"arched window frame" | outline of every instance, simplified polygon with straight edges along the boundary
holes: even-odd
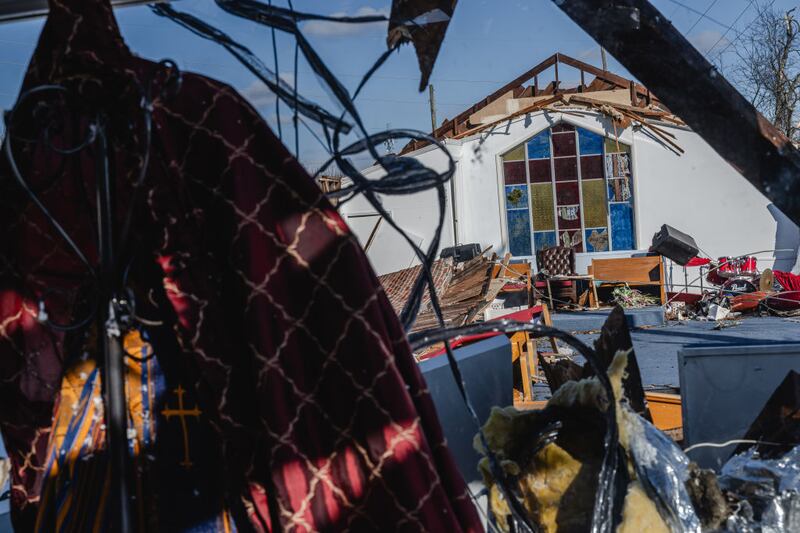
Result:
[[[631,145],[564,120],[539,131],[499,155],[501,203],[505,246],[516,257],[533,257],[538,249],[569,243],[579,254],[636,249],[634,168],[633,170]],[[551,205],[552,216],[548,222],[546,205]],[[520,236],[527,226],[527,241]]]

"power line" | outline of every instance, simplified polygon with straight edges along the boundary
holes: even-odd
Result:
[[[744,14],[753,4],[756,0],[751,0],[739,14],[733,22],[732,26],[734,26]],[[718,54],[718,58],[726,50],[727,50],[734,41],[752,25],[753,21],[748,25],[743,32],[738,33],[734,39],[734,40],[729,41],[728,45]],[[706,53],[707,58],[715,47],[724,39],[728,32],[727,31],[720,36],[720,37],[712,46]]]
[[[754,23],[759,19],[758,13],[744,29],[744,30],[737,35],[736,38],[728,42],[728,43],[717,55],[717,59],[720,59],[723,53],[732,45],[741,35],[745,34]],[[772,0],[768,7],[772,7],[776,0]],[[750,4],[747,6],[748,8],[753,4],[755,0],[751,0]]]
[[[732,30],[733,28],[712,17],[708,16],[704,13],[678,1],[679,0],[667,0],[672,3],[682,7],[687,10],[700,16],[700,17],[710,21],[720,26],[729,30]]]
[[[687,39],[689,35],[702,19],[706,17],[711,8],[716,4],[718,0],[713,0],[703,13],[699,16],[695,22],[684,35]]]
[[[432,77],[430,81],[438,83],[468,83],[497,84],[501,83],[505,80],[473,79],[461,79]],[[193,59],[181,60],[184,65],[192,65],[196,67],[208,67],[232,69],[238,69],[240,65],[234,64],[228,64],[214,63]],[[370,79],[393,80],[407,80],[417,82],[419,81],[418,76],[374,75]],[[354,78],[361,79],[364,74],[358,74],[336,73],[337,77]],[[312,76],[314,71],[306,70],[302,70],[300,74]]]

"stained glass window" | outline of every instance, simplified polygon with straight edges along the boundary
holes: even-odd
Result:
[[[538,250],[559,245],[572,247],[578,252],[594,252],[635,249],[633,210],[633,188],[630,147],[623,143],[565,123],[559,123],[514,148],[502,156],[503,178],[505,196],[504,200],[510,251],[514,256],[531,256]]]

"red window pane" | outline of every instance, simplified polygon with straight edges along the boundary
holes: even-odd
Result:
[[[552,135],[553,151],[554,156],[567,156],[576,154],[576,141],[574,133],[568,133],[564,134]]]
[[[526,184],[525,164],[524,161],[504,162],[504,177],[506,185],[519,184]]]
[[[569,183],[556,183],[556,203],[558,206],[571,205],[576,205],[580,203],[580,196],[577,182],[573,182]]]
[[[554,159],[555,179],[558,181],[573,180],[577,180],[577,157],[568,157],[566,158],[562,158]]]
[[[532,183],[536,183],[551,182],[551,174],[550,159],[541,159],[539,160],[530,160],[529,162],[530,178]]]
[[[573,229],[577,230],[581,229],[581,223],[580,206],[576,205],[574,206],[561,206],[556,208],[558,228],[560,230],[569,229]]]
[[[591,156],[581,156],[581,179],[600,179],[604,178],[603,171],[603,155],[595,155]]]
[[[574,131],[574,126],[565,123],[561,123],[552,127],[551,129],[553,133],[563,132],[570,131]]]

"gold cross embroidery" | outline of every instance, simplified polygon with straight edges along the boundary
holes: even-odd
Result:
[[[189,452],[188,431],[186,421],[187,416],[199,417],[201,412],[196,406],[191,409],[184,409],[183,396],[186,391],[179,385],[174,391],[178,399],[178,409],[173,409],[168,407],[161,411],[168,421],[171,416],[176,416],[180,418],[182,428],[184,445],[184,459],[180,464],[187,469],[191,467],[192,463],[189,456]]]

